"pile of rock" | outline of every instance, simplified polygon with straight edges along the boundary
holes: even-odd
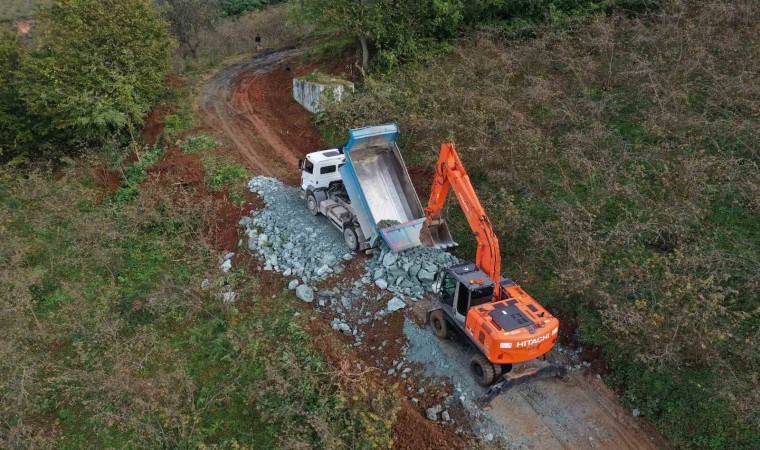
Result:
[[[389,249],[384,248],[367,262],[367,271],[361,280],[367,283],[372,282],[381,289],[385,289],[396,294],[409,297],[415,300],[420,298],[425,294],[436,290],[436,276],[442,269],[458,262],[456,257],[446,252],[436,249],[424,247],[420,247],[393,254]]]
[[[344,268],[342,262],[353,258],[352,254],[347,251],[341,233],[326,222],[324,217],[310,215],[306,210],[297,188],[286,187],[277,179],[265,177],[255,177],[249,181],[248,186],[251,191],[261,196],[267,204],[266,208],[254,212],[253,217],[244,217],[239,224],[247,229],[249,249],[260,255],[263,264],[262,269],[280,272],[287,276],[300,277],[304,284],[316,279],[323,279],[333,273],[340,273]]]
[[[280,272],[287,277],[292,277],[288,285],[303,302],[319,300],[320,306],[328,299],[331,306],[345,310],[350,309],[348,305],[353,299],[365,299],[368,295],[367,288],[374,284],[377,288],[391,292],[394,296],[387,304],[384,312],[389,313],[404,308],[406,299],[418,300],[426,293],[435,291],[436,275],[444,268],[458,261],[456,257],[436,249],[420,247],[393,254],[386,246],[367,259],[365,273],[360,280],[355,280],[341,290],[324,295],[315,292],[312,287],[332,274],[341,273],[345,268],[343,263],[354,258],[353,254],[347,250],[341,233],[322,216],[313,216],[307,211],[297,188],[285,186],[277,179],[266,177],[255,177],[248,182],[249,189],[263,198],[267,206],[240,220],[240,225],[246,228],[249,249],[260,256],[261,269]],[[380,295],[377,300],[385,298]]]

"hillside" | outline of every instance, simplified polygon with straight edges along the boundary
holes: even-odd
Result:
[[[303,448],[350,449],[760,448],[760,173],[757,143],[760,136],[760,10],[756,1],[584,0],[301,0],[284,4],[278,0],[98,0],[9,1],[0,5],[0,348],[0,448]],[[312,152],[345,143],[348,128],[398,122],[401,149],[419,197],[425,204],[441,142],[454,141],[501,242],[502,270],[560,319],[559,340],[543,357],[567,373],[509,389],[484,408],[473,360],[486,352],[455,333],[440,334],[427,323],[430,310],[440,307],[440,274],[458,258],[473,260],[476,240],[452,197],[444,211],[459,247],[448,251],[422,247],[395,254],[381,240],[371,252],[349,250],[344,230],[307,209],[298,160]],[[339,103],[324,98],[325,110],[313,116],[291,98],[294,77],[316,80],[324,76],[352,80],[356,89]],[[521,329],[524,334],[546,326],[539,321]],[[519,363],[492,369],[520,371]],[[17,19],[33,24],[21,32]]]
[[[508,263],[507,274],[527,280],[526,287],[564,319],[566,339],[599,356],[606,379],[620,388],[627,405],[642,412],[679,447],[749,447],[758,446],[758,326],[760,322],[760,201],[758,157],[760,87],[758,83],[758,7],[753,1],[667,3],[658,14],[641,16],[616,13],[568,22],[565,26],[543,30],[537,38],[522,39],[505,29],[484,27],[463,39],[454,51],[425,64],[411,64],[370,77],[350,100],[334,107],[322,118],[321,127],[337,144],[344,128],[396,120],[401,124],[406,162],[429,174],[441,141],[455,140],[500,237]],[[463,256],[474,252],[468,228],[460,217],[453,226]]]

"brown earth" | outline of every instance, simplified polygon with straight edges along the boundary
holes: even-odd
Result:
[[[199,112],[204,124],[228,145],[254,174],[272,176],[291,183],[297,180],[297,159],[324,146],[320,134],[313,125],[311,116],[291,99],[292,78],[313,71],[316,64],[303,62],[299,50],[281,50],[268,52],[222,70],[202,87]],[[504,431],[498,437],[511,448],[625,448],[638,449],[667,447],[667,443],[655,432],[645,419],[634,417],[593,371],[576,371],[569,382],[549,380],[518,388],[497,398],[487,416]],[[334,367],[355,366],[356,361],[369,369],[367,377],[386,386],[399,383],[398,393],[401,405],[393,430],[394,447],[399,449],[462,448],[470,446],[454,429],[470,430],[463,409],[451,410],[457,426],[429,422],[425,417],[424,408],[441,402],[451,391],[451,386],[442,389],[426,385],[426,392],[415,405],[408,394],[415,391],[424,381],[413,376],[403,381],[385,374],[395,360],[402,360],[407,339],[403,332],[403,314],[397,313],[380,320],[372,321],[362,328],[365,337],[361,348],[345,350],[353,340],[329,329],[329,316],[317,316],[306,330],[315,337],[314,343]],[[403,310],[410,319],[421,325],[430,301],[420,301]],[[283,288],[284,278],[270,272],[261,272],[262,286],[273,292]],[[340,278],[359,278],[362,258],[356,258]],[[433,167],[410,169],[418,180],[431,175]],[[330,278],[320,288],[329,288],[337,280]],[[384,341],[388,343],[382,350],[371,350]],[[417,185],[418,192],[427,193],[425,185]],[[304,311],[310,312],[314,306],[303,304]],[[254,256],[246,255],[254,267],[256,263]]]
[[[220,135],[224,136],[232,148],[236,149],[247,168],[257,175],[274,176],[284,181],[293,182],[297,180],[297,161],[304,155],[323,145],[321,136],[314,126],[308,113],[291,98],[292,78],[310,73],[315,67],[311,65],[295,63],[301,52],[297,50],[282,50],[263,53],[242,63],[233,65],[222,70],[203,87],[200,97],[200,114],[205,125]]]

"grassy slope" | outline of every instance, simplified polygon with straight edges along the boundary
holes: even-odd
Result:
[[[20,17],[29,17],[34,9],[43,1],[40,0],[3,0],[0,4],[0,18],[14,19]]]
[[[141,159],[126,166],[121,186],[104,199],[97,175],[103,162],[100,158],[72,161],[57,170],[0,171],[0,350],[0,448],[170,448],[203,446],[255,448],[296,447],[363,448],[388,446],[397,403],[383,389],[357,378],[347,386],[339,383],[339,375],[312,346],[313,338],[303,331],[309,317],[298,316],[293,297],[276,282],[266,284],[247,273],[241,257],[234,272],[221,274],[217,254],[206,243],[204,231],[223,201],[241,202],[240,190],[229,188],[246,177],[245,171],[211,152],[217,144],[207,138],[182,139],[184,150],[201,159],[206,172],[195,185],[168,179],[159,184],[145,171],[167,154],[160,146],[141,150]],[[180,133],[194,124],[181,107],[170,117],[167,141],[178,142]],[[239,294],[235,303],[225,304],[219,296],[228,286]],[[187,90],[175,98],[185,105],[190,99]],[[211,279],[210,289],[200,289],[203,278]],[[177,167],[164,173],[180,172],[187,167]],[[229,192],[221,200],[218,191]]]
[[[641,411],[679,447],[758,447],[758,326],[760,322],[760,219],[758,155],[758,49],[756,45],[758,10],[752,1],[724,2],[710,1],[670,6],[652,18],[596,18],[584,24],[547,32],[533,41],[500,43],[490,32],[467,39],[454,53],[424,67],[407,67],[397,72],[371,78],[353,98],[325,114],[323,126],[327,135],[341,137],[346,127],[397,120],[401,123],[404,153],[411,166],[432,165],[442,139],[455,139],[501,238],[509,275],[518,276],[534,295],[565,318],[578,323],[581,342],[604,347],[612,382],[625,388],[625,402]],[[473,255],[472,238],[454,208],[452,224],[465,255]]]

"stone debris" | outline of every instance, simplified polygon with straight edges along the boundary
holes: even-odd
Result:
[[[306,285],[300,285],[295,288],[296,295],[299,299],[305,302],[309,303],[313,302],[314,298],[314,290],[310,286]]]
[[[248,182],[249,189],[263,198],[267,205],[262,209],[254,212],[250,220],[241,220],[240,225],[245,226],[248,237],[248,248],[259,256],[263,265],[262,269],[284,273],[289,271],[289,276],[298,276],[305,283],[326,278],[336,271],[348,255],[342,233],[328,223],[324,217],[311,215],[306,209],[304,203],[299,194],[299,189],[285,186],[277,179],[266,177],[255,177]]]
[[[352,331],[350,326],[345,322],[337,318],[336,318],[331,321],[331,326],[334,330],[343,332],[348,334],[352,334]]]
[[[380,252],[367,261],[367,270],[363,277],[373,281],[380,289],[386,289],[392,293],[405,296],[415,301],[420,299],[427,293],[431,293],[436,290],[435,279],[437,274],[447,267],[458,262],[456,257],[446,252],[437,249],[425,247],[418,247],[398,253],[392,253],[388,248],[382,248]]]
[[[293,279],[295,280],[291,280],[288,285],[288,289],[293,290],[299,285],[299,280],[297,280]]]
[[[226,259],[221,265],[220,267],[222,271],[226,273],[230,270],[232,266],[232,262],[230,259]]]
[[[426,415],[429,420],[433,421],[437,421],[438,419],[438,414],[442,412],[443,408],[441,405],[436,405],[434,406],[426,409]]]
[[[406,305],[402,300],[397,297],[395,297],[389,301],[387,307],[388,311],[390,312],[394,312],[406,307]]]

